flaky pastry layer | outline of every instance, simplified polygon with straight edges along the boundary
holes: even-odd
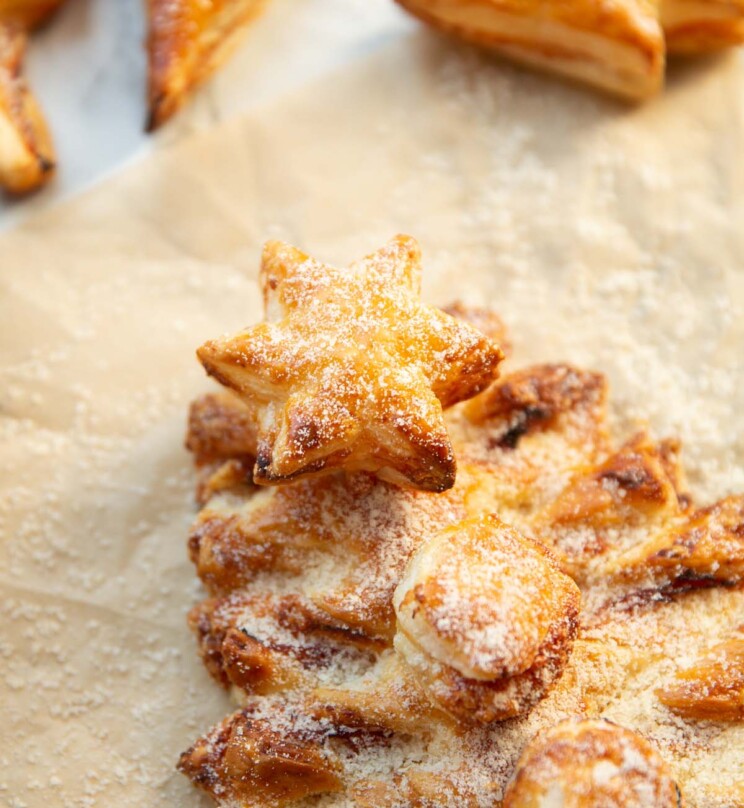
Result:
[[[637,1],[596,3],[585,0],[570,2],[524,3],[511,0],[437,0],[431,3],[420,0],[398,0],[404,7],[429,24],[524,63],[592,84],[619,95],[636,99],[644,98],[656,92],[662,84],[664,67],[664,42],[654,3]]]

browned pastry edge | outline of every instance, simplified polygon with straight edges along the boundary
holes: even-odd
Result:
[[[196,464],[200,466],[217,460],[254,457],[256,453],[256,426],[250,412],[238,397],[228,391],[219,391],[201,395],[191,403],[189,410],[187,433],[185,445],[194,457]]]
[[[290,727],[280,730],[272,727],[272,721],[262,717],[256,717],[249,707],[227,718],[210,733],[181,755],[178,769],[191,778],[194,784],[217,799],[234,797],[238,794],[244,794],[242,805],[269,808],[315,794],[342,791],[342,784],[338,774],[338,767],[333,758],[324,752],[318,742],[324,736],[320,729],[309,728],[302,731],[292,731],[290,714]]]
[[[675,25],[665,29],[668,53],[678,55],[695,55],[711,53],[728,48],[735,47],[744,43],[744,13],[741,19],[734,22],[711,20],[699,20]]]
[[[4,141],[0,157],[0,185],[12,194],[23,194],[36,190],[48,182],[54,174],[55,156],[50,134],[39,106],[22,74],[22,65],[26,44],[26,34],[17,24],[0,22],[0,119],[4,132]]]
[[[605,720],[568,720],[536,736],[523,751],[505,795],[503,808],[537,808],[551,798],[568,808],[683,808],[681,794],[668,766],[653,747],[638,734]]]
[[[15,23],[27,30],[46,24],[66,0],[0,0],[0,21]]]
[[[670,54],[689,55],[704,54],[739,45],[744,42],[744,0],[661,0],[660,13],[665,36],[667,50]]]
[[[656,691],[660,701],[671,710],[686,719],[731,722],[744,722],[744,625],[729,639],[713,647],[692,665],[677,672],[676,677]]]
[[[395,641],[396,652],[410,665],[417,680],[435,704],[461,722],[489,723],[523,715],[546,696],[565,668],[579,625],[580,593],[574,581],[562,571],[551,551],[539,542],[521,535],[493,514],[469,518],[447,528],[424,543],[409,561],[394,597],[398,625]],[[504,636],[491,630],[500,623],[507,629]]]
[[[207,4],[194,0],[147,0],[148,32],[146,44],[149,62],[148,89],[149,112],[146,127],[147,131],[155,130],[175,114],[186,101],[191,92],[208,78],[231,56],[248,26],[262,11],[266,0],[212,0]]]
[[[482,306],[469,305],[457,299],[449,304],[442,307],[442,311],[455,318],[468,323],[499,346],[506,358],[512,353],[512,346],[508,336],[506,325],[500,316],[490,308]]]
[[[539,25],[535,25],[534,31],[517,34],[504,30],[488,29],[446,19],[420,0],[395,0],[402,6],[427,24],[472,43],[495,51],[516,61],[561,75],[566,78],[593,84],[601,89],[632,100],[643,99],[656,93],[663,83],[665,56],[663,35],[651,5],[629,2],[624,9],[619,3],[607,6],[579,0],[569,3],[548,3],[547,8],[553,12],[540,20],[563,28],[565,32],[600,37],[606,42],[625,48],[629,55],[637,57],[639,63],[632,69],[612,63],[612,55],[598,56],[585,46],[563,44],[547,38]],[[475,4],[507,16],[511,14],[515,20],[527,19],[526,6],[503,0],[478,0]],[[640,19],[632,19],[631,6]]]
[[[334,655],[346,649],[355,649],[359,656],[369,655],[384,648],[385,643],[333,618],[310,602],[294,595],[271,598],[237,593],[224,598],[211,598],[196,605],[189,613],[189,625],[196,636],[204,664],[215,679],[224,686],[234,685],[250,693],[265,693],[291,689],[310,680],[310,671],[332,663]],[[259,619],[269,618],[275,623],[277,636],[282,631],[292,638],[291,644],[271,637],[261,639],[236,626],[236,616],[247,611]]]
[[[282,242],[266,242],[261,259],[261,280],[264,297],[264,321],[232,335],[209,340],[199,347],[196,354],[209,375],[242,398],[257,428],[256,455],[253,478],[258,485],[286,485],[302,477],[317,476],[341,468],[347,471],[368,471],[395,485],[440,493],[454,486],[456,467],[453,449],[444,422],[442,411],[483,391],[496,377],[503,354],[498,346],[470,324],[420,301],[421,249],[414,238],[400,234],[372,253],[343,270],[314,259]]]

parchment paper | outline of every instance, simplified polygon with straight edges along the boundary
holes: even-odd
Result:
[[[180,446],[189,397],[208,386],[192,353],[201,340],[252,322],[261,315],[255,280],[260,244],[269,237],[283,237],[329,261],[345,262],[361,256],[400,230],[416,235],[424,245],[426,298],[443,303],[455,297],[494,304],[512,328],[517,361],[560,358],[603,369],[612,380],[618,421],[647,417],[658,433],[682,435],[694,490],[703,498],[744,488],[744,71],[739,56],[676,69],[665,96],[636,110],[501,65],[423,31],[249,118],[159,154],[0,240],[0,531],[0,803],[10,806],[196,806],[201,800],[173,767],[179,752],[230,708],[203,670],[184,622],[186,610],[200,595],[184,546],[192,510],[190,461]]]

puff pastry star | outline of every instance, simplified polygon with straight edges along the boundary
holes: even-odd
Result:
[[[455,483],[455,459],[443,419],[443,409],[478,393],[494,379],[502,354],[500,348],[471,326],[419,301],[421,267],[419,245],[410,237],[398,236],[377,252],[345,269],[328,266],[285,244],[271,241],[264,249],[261,272],[266,321],[233,336],[207,342],[196,352],[208,373],[240,395],[253,414],[258,427],[254,480],[260,484],[284,483],[299,476],[339,468],[373,471],[384,480],[425,490],[444,491]]]

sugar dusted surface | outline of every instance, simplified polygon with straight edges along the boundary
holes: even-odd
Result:
[[[288,481],[299,474],[337,467],[373,471],[394,482],[408,481],[416,488],[441,491],[452,487],[455,472],[452,451],[443,422],[442,409],[472,396],[493,381],[501,355],[497,347],[467,323],[420,302],[421,254],[416,240],[399,234],[369,256],[342,269],[325,264],[280,241],[265,244],[260,275],[267,319],[230,337],[209,340],[196,351],[207,372],[237,393],[255,410],[258,435],[255,480]]]
[[[461,526],[437,538],[431,536],[412,561],[401,583],[396,598],[420,588],[426,600],[398,612],[399,625],[436,659],[457,668],[462,674],[485,678],[494,672],[520,673],[530,667],[553,621],[562,618],[567,589],[560,574],[536,548],[502,525],[496,527],[476,525],[466,528]]]
[[[298,541],[307,530],[327,536],[328,567],[319,575],[318,567],[308,566],[299,577],[275,571],[255,580],[248,589],[303,590],[339,620],[353,626],[366,625],[370,604],[385,604],[410,555],[419,548],[400,593],[431,580],[440,584],[438,608],[430,613],[425,600],[413,601],[439,637],[436,648],[423,636],[412,637],[403,611],[394,649],[418,675],[427,666],[431,693],[437,695],[437,680],[448,664],[462,671],[454,651],[439,640],[458,635],[469,665],[485,670],[498,660],[498,667],[518,668],[522,649],[502,622],[517,623],[515,612],[535,619],[533,585],[538,584],[545,570],[530,555],[492,556],[478,543],[476,552],[454,540],[437,542],[436,533],[464,512],[481,514],[490,495],[489,509],[500,511],[502,501],[513,509],[518,494],[523,525],[539,529],[541,514],[550,512],[550,502],[576,471],[565,457],[581,458],[578,480],[618,449],[604,435],[601,409],[534,425],[513,443],[499,444],[504,427],[494,424],[469,430],[456,412],[451,423],[464,461],[458,486],[445,496],[399,490],[364,476],[339,477],[254,496],[261,500],[284,498],[290,507],[280,512],[291,518],[293,490],[318,490],[304,519],[290,518]],[[696,805],[723,808],[733,793],[732,786],[713,786],[706,773],[714,765],[727,784],[741,776],[741,759],[729,749],[738,742],[739,725],[717,723],[700,726],[681,721],[658,702],[655,690],[680,667],[699,655],[706,643],[720,641],[744,621],[744,590],[722,588],[683,593],[669,601],[652,577],[624,594],[613,589],[614,583],[596,575],[586,580],[584,623],[564,674],[545,700],[521,718],[487,728],[452,730],[451,723],[414,700],[402,707],[410,723],[420,720],[413,730],[399,729],[383,740],[341,755],[345,783],[352,788],[360,781],[377,780],[395,790],[424,776],[438,778],[437,792],[444,803],[464,793],[485,807],[500,799],[519,753],[535,734],[570,716],[607,717],[648,737],[671,764],[685,794]],[[685,500],[656,495],[662,489],[650,480],[646,511],[638,510],[631,528],[608,536],[608,555],[647,540],[659,530],[659,516],[673,515],[672,526],[684,519]],[[408,699],[403,680],[383,688],[381,670],[344,664],[344,656],[326,681],[348,693],[370,693],[383,711],[389,698],[391,713]],[[471,618],[494,606],[491,588],[496,580],[503,583],[494,621],[482,627]],[[622,501],[620,479],[610,478],[600,491],[611,494],[610,502]],[[340,594],[334,588],[349,586],[348,567],[360,570],[360,589]],[[534,648],[539,641],[530,622],[516,634]],[[517,677],[506,681],[497,698],[516,699]],[[548,659],[535,672],[550,682],[556,673]],[[426,550],[441,546],[461,553],[448,560]],[[283,640],[259,620],[255,636]],[[251,613],[238,621],[253,635]],[[322,804],[343,804],[347,797],[322,799]],[[637,496],[633,474],[623,483]],[[405,805],[414,798],[401,789],[398,797]],[[515,492],[498,484],[512,476]],[[241,504],[227,497],[225,511]],[[677,474],[658,466],[657,474]],[[522,572],[530,581],[519,583]]]
[[[261,241],[270,236],[286,239],[343,264],[402,230],[420,238],[426,257],[425,300],[447,304],[454,296],[493,305],[503,314],[515,342],[515,364],[552,359],[604,370],[613,385],[613,415],[622,429],[648,419],[658,435],[680,435],[693,490],[700,502],[744,489],[744,431],[742,238],[741,109],[744,98],[740,57],[676,68],[670,91],[658,102],[633,111],[488,60],[419,33],[270,109],[135,167],[77,201],[3,239],[3,306],[0,530],[4,627],[0,681],[0,800],[15,808],[86,807],[106,802],[127,808],[205,805],[172,765],[185,744],[230,708],[197,661],[182,615],[201,594],[182,549],[192,506],[192,475],[180,446],[186,404],[205,387],[192,353],[199,341],[258,320],[255,272]],[[524,736],[510,726],[499,748],[516,755]],[[554,723],[577,706],[551,701],[545,723]],[[716,785],[716,768],[704,765],[697,775]]]

